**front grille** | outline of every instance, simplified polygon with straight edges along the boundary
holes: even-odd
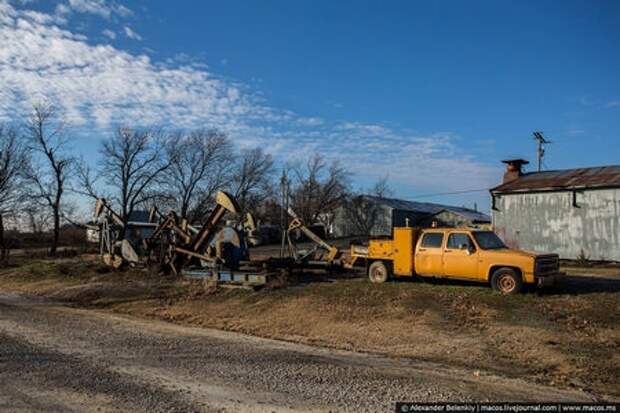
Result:
[[[542,275],[547,274],[554,273],[559,271],[559,256],[551,256],[549,257],[541,257],[536,259],[535,274],[538,275]]]

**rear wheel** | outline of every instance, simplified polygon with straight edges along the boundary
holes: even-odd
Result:
[[[382,261],[375,261],[369,266],[368,272],[369,280],[374,283],[383,283],[389,279],[389,271],[387,265]]]
[[[497,270],[493,273],[491,280],[491,284],[494,290],[499,292],[505,295],[516,294],[522,290],[523,286],[522,280],[520,276],[516,271],[511,268],[504,267]]]

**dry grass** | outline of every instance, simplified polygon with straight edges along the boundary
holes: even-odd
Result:
[[[160,277],[148,271],[106,272],[92,258],[54,261],[38,261],[0,271],[0,288],[45,295],[69,301],[75,305],[104,307],[118,312],[162,319],[178,323],[224,329],[261,336],[351,350],[374,352],[433,361],[470,368],[486,370],[513,377],[524,377],[542,382],[585,389],[600,394],[620,396],[619,310],[620,278],[619,269],[592,277],[571,277],[563,287],[553,291],[505,297],[494,293],[485,286],[440,282],[395,282],[377,286],[360,279],[319,282],[253,291],[224,289],[198,281],[182,282]],[[584,274],[589,269],[574,269],[574,273]]]

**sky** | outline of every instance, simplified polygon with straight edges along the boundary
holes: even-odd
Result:
[[[354,187],[364,188],[385,175],[398,198],[446,203],[489,211],[488,189],[501,181],[502,159],[520,157],[535,162],[536,146],[531,132],[541,130],[550,141],[543,168],[554,169],[620,164],[620,1],[364,1],[277,1],[59,0],[0,0],[0,122],[17,122],[36,101],[47,100],[57,104],[66,120],[77,151],[93,164],[97,162],[99,143],[121,125],[177,129],[216,128],[226,132],[240,149],[262,146],[280,163],[305,161],[315,151],[337,160],[352,172]]]

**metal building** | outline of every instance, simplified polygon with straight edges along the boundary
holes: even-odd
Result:
[[[363,199],[362,208],[375,211],[375,215],[369,233],[373,236],[387,236],[391,235],[393,227],[416,226],[430,227],[434,221],[439,226],[461,227],[466,226],[489,226],[491,219],[487,214],[467,208],[424,202],[418,202],[368,195],[360,195]],[[343,206],[335,211],[332,227],[331,235],[335,237],[343,237],[355,235],[363,235],[357,227]]]
[[[620,261],[620,165],[563,170],[524,173],[521,168],[529,162],[519,159],[502,161],[507,165],[502,184],[490,190],[492,199],[492,222],[495,231],[508,245],[528,250],[556,252],[562,258],[571,259],[582,258],[605,261]]]

